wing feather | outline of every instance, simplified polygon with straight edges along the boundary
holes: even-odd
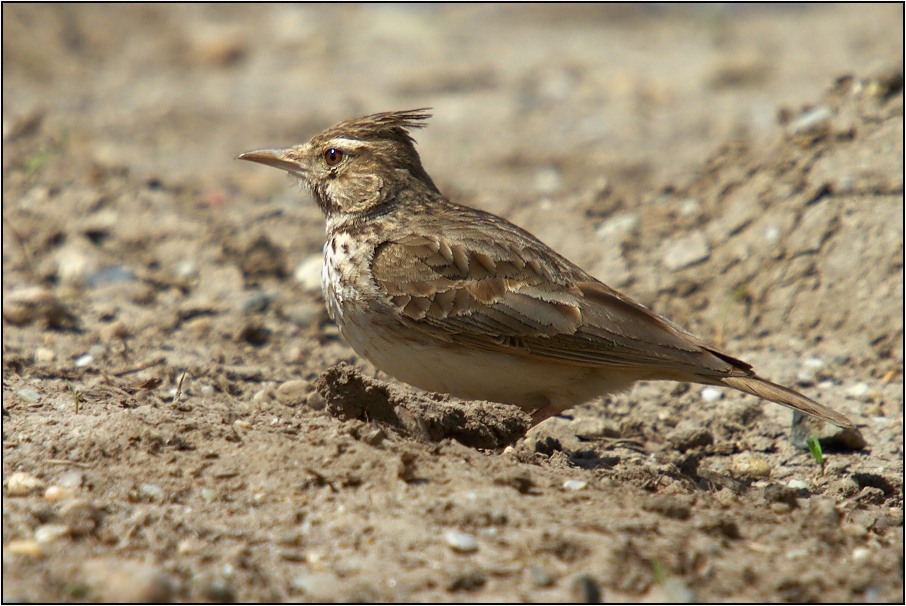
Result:
[[[663,378],[672,374],[679,380],[749,374],[749,365],[713,350],[682,329],[604,285],[564,259],[541,254],[529,244],[522,249],[465,238],[423,234],[381,244],[376,251],[371,266],[378,287],[386,294],[389,302],[407,318],[410,326],[441,339],[484,349],[576,364],[648,368]]]

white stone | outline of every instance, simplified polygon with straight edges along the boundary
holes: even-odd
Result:
[[[298,265],[294,271],[293,276],[303,289],[309,292],[321,293],[321,270],[323,263],[323,257],[320,253],[309,256]]]
[[[576,491],[581,490],[587,487],[588,483],[586,481],[574,480],[568,480],[563,483],[563,488],[567,490]]]
[[[851,398],[856,399],[863,400],[870,395],[871,389],[867,383],[863,382],[858,382],[851,386],[846,390],[846,394]]]
[[[45,483],[36,477],[24,472],[16,472],[10,476],[7,482],[7,496],[24,496],[40,490],[45,490]]]
[[[701,394],[702,399],[707,403],[712,403],[717,401],[723,397],[722,391],[714,387],[709,386],[702,389]]]
[[[665,247],[662,257],[663,264],[669,269],[675,271],[698,263],[707,260],[710,255],[710,249],[707,240],[702,232],[695,232],[687,236],[673,241]]]
[[[464,553],[470,553],[478,550],[478,543],[476,538],[472,534],[450,530],[445,533],[444,538],[449,547],[456,551]]]
[[[34,535],[34,539],[39,543],[50,543],[64,537],[69,536],[70,530],[68,526],[64,524],[46,524],[37,528]]]

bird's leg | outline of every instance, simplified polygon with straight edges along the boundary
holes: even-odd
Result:
[[[570,407],[569,405],[557,404],[548,399],[548,402],[538,409],[531,413],[531,423],[530,428],[535,426],[551,417],[561,413]]]

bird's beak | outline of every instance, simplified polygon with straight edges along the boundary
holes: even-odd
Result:
[[[259,163],[276,168],[284,170],[296,176],[301,177],[305,177],[305,170],[301,163],[293,157],[294,148],[286,148],[282,149],[264,149],[251,151],[240,154],[237,159],[250,161]]]

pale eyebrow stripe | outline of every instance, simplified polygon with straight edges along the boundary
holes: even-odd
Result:
[[[338,147],[347,150],[355,151],[356,150],[371,147],[368,143],[359,140],[339,137],[328,140],[325,144],[328,147]]]

